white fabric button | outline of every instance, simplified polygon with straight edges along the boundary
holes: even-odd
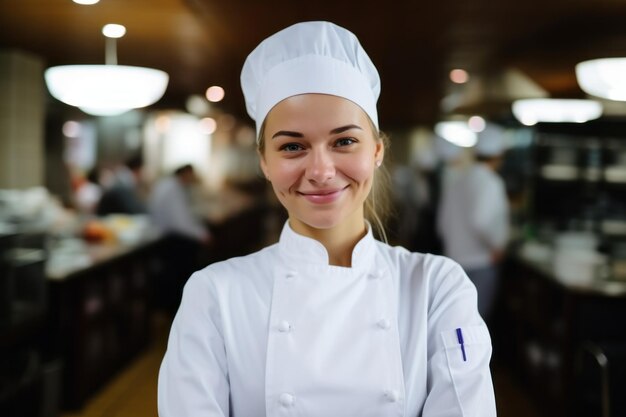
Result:
[[[279,401],[283,406],[288,407],[293,405],[295,401],[295,397],[291,394],[287,393],[282,393],[279,398]]]
[[[399,394],[397,391],[393,390],[388,390],[384,392],[384,395],[387,401],[392,402],[397,402],[399,399]]]
[[[290,323],[288,321],[284,321],[284,320],[279,323],[278,328],[279,331],[285,333],[283,332],[287,332],[291,331],[292,327]]]
[[[287,273],[285,277],[288,280],[290,280],[296,277],[296,273],[294,271],[291,271],[287,272]]]
[[[378,327],[385,330],[389,329],[391,326],[391,322],[387,319],[382,319],[377,322]]]

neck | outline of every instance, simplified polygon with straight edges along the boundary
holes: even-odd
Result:
[[[325,248],[328,254],[330,265],[338,266],[351,267],[353,250],[357,243],[367,234],[367,230],[364,219],[362,217],[353,221],[347,221],[340,225],[327,229],[321,229],[315,228],[300,222],[290,222],[292,229],[296,232],[312,238],[321,243]]]

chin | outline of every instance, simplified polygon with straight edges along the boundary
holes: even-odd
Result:
[[[317,216],[295,216],[297,221],[311,228],[323,230],[326,229],[331,229],[335,227],[341,223],[340,219],[335,215],[319,215]]]

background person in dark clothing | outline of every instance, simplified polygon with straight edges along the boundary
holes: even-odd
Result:
[[[127,160],[124,165],[116,169],[113,182],[110,186],[106,187],[98,204],[96,212],[99,216],[111,214],[142,214],[146,213],[146,206],[141,196],[139,187],[143,162],[142,158],[138,156],[134,156]]]

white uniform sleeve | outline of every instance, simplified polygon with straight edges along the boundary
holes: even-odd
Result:
[[[172,325],[166,353],[160,369],[158,385],[158,409],[160,417],[221,417],[229,415],[229,386],[226,356],[222,333],[221,318],[212,283],[199,273],[195,273],[186,284],[181,305]]]
[[[445,263],[437,273],[443,278],[434,283],[429,308],[428,377],[428,392],[423,411],[423,417],[496,417],[495,397],[489,365],[492,350],[488,329],[478,314],[475,288],[463,271],[456,263],[450,261]]]

